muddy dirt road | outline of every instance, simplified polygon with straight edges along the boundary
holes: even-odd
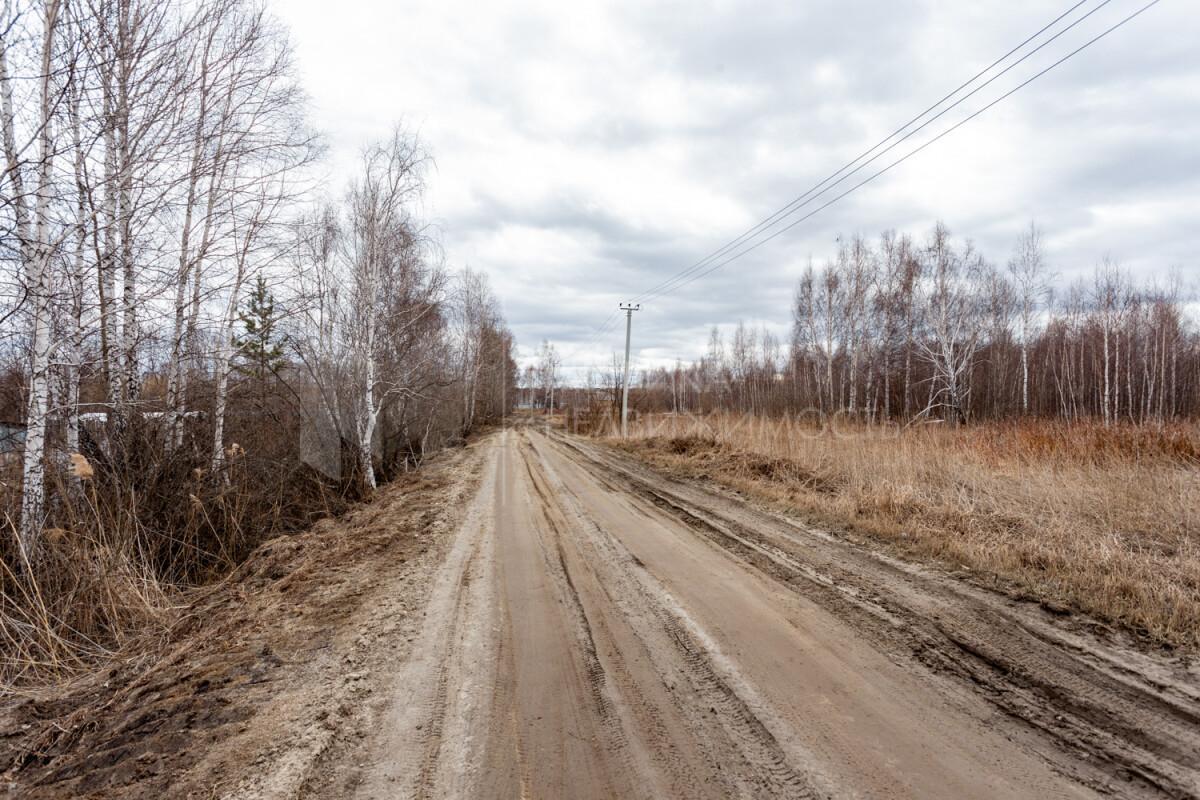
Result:
[[[666,476],[621,453],[582,439],[523,426],[496,432],[445,453],[343,518],[263,544],[229,579],[198,593],[156,648],[71,683],[0,701],[0,797],[47,800],[419,798],[986,797],[1200,797],[1200,668],[1186,655],[1137,650],[1126,637],[1080,615],[992,591],[942,569],[902,563],[858,542],[770,513],[719,487]]]
[[[363,798],[424,797],[974,797],[1190,796],[1200,792],[1200,710],[1194,672],[1111,646],[1063,625],[1033,604],[1021,604],[935,573],[893,562],[753,508],[728,495],[666,480],[607,450],[558,435],[515,428],[490,439],[480,487],[433,578],[420,631],[379,690],[387,699],[370,732],[343,757],[358,766],[340,785]],[[308,781],[313,796],[335,786]]]

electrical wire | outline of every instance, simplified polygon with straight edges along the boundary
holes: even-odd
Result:
[[[636,300],[648,300],[670,292],[690,275],[700,271],[711,262],[769,229],[774,227],[850,177],[893,150],[1030,58],[1109,4],[1111,0],[1103,1],[993,76],[895,141],[891,141],[909,127],[1014,54],[1083,4],[1077,3],[948,94],[863,153],[818,183],[773,214],[703,259],[640,295]]]
[[[743,256],[791,229],[912,157],[987,111],[1023,88],[1158,4],[1162,0],[1152,0],[1145,5],[1008,91],[929,140],[815,209],[741,251],[678,284],[669,291],[677,290]]]
[[[1026,46],[1087,2],[1082,0],[1075,4],[873,146],[772,214],[694,264],[636,296],[633,302],[643,302],[670,294],[718,270],[776,238],[916,155],[1142,14],[1162,0],[1153,0],[1140,8],[929,140],[802,216],[764,237],[759,237],[925,128],[1106,6],[1112,0],[1104,0],[1096,6],[994,76],[895,141],[897,136]],[[600,339],[619,317],[619,310],[611,313],[588,340],[569,351],[572,356]]]

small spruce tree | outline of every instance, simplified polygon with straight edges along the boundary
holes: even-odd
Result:
[[[247,298],[245,309],[239,315],[245,333],[235,337],[234,344],[239,355],[237,368],[242,374],[255,378],[263,385],[268,376],[276,374],[286,363],[282,342],[275,334],[275,324],[278,319],[273,295],[268,290],[265,280],[260,274]]]

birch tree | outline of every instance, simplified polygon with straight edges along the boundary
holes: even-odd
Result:
[[[1106,257],[1095,273],[1092,291],[1092,301],[1100,330],[1102,347],[1102,380],[1100,390],[1100,406],[1104,424],[1111,424],[1116,416],[1114,406],[1114,384],[1118,379],[1113,361],[1119,365],[1119,339],[1116,334],[1122,311],[1123,283],[1119,270],[1111,259]]]
[[[460,274],[454,316],[459,353],[460,382],[462,387],[462,431],[464,435],[470,432],[471,426],[476,417],[476,404],[478,399],[480,374],[484,369],[484,354],[488,332],[494,327],[498,313],[484,274],[467,269]]]
[[[54,165],[58,145],[55,140],[55,112],[61,90],[55,85],[55,54],[61,9],[59,0],[49,0],[37,7],[41,30],[38,58],[36,110],[29,126],[37,143],[31,161],[27,161],[19,140],[27,131],[19,131],[12,76],[9,71],[9,38],[17,25],[11,0],[5,0],[0,26],[6,31],[0,42],[0,136],[3,140],[7,178],[11,188],[10,201],[15,223],[23,285],[31,309],[29,397],[26,416],[26,434],[22,468],[22,499],[17,548],[26,565],[35,557],[43,519],[45,499],[45,464],[50,403],[52,351],[51,327],[53,308],[52,264],[62,239],[51,223],[51,205],[55,198]]]
[[[1019,341],[1021,364],[1021,411],[1027,415],[1030,409],[1029,392],[1029,347],[1036,330],[1037,316],[1049,288],[1041,232],[1032,222],[1028,229],[1020,238],[1008,267],[1017,291]]]
[[[927,414],[940,409],[955,423],[966,422],[970,395],[970,375],[980,338],[980,304],[973,285],[985,266],[982,259],[968,243],[963,253],[958,253],[953,247],[948,230],[940,222],[934,229],[925,252],[928,264],[922,289],[929,335],[921,340],[919,347],[932,372],[929,398],[923,413]]]
[[[559,370],[561,366],[561,359],[554,345],[548,340],[544,340],[538,353],[537,364],[538,380],[543,393],[544,404],[548,414],[552,414],[555,407],[555,391],[559,381]]]
[[[385,292],[393,273],[403,263],[399,260],[411,225],[408,204],[414,201],[423,189],[423,169],[429,159],[416,139],[398,126],[386,142],[370,147],[363,153],[361,174],[350,189],[347,202],[348,217],[342,251],[350,273],[347,336],[357,389],[353,402],[354,433],[359,474],[369,490],[376,487],[373,444],[380,410],[389,393],[404,388],[394,384],[389,386],[380,373],[379,356],[389,332],[404,327],[408,320],[390,318]]]

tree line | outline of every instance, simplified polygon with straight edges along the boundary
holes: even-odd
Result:
[[[6,603],[17,575],[34,575],[56,541],[85,528],[157,580],[189,580],[228,563],[266,535],[300,525],[421,461],[425,454],[503,415],[517,394],[514,342],[484,273],[447,267],[434,232],[418,213],[430,157],[419,137],[400,126],[363,151],[357,173],[341,196],[320,191],[322,140],[309,121],[286,30],[254,0],[4,0],[0,16],[0,130],[4,156],[0,181],[0,420],[10,435],[0,442],[0,502],[9,534],[0,548]]]
[[[1074,420],[1086,417],[1135,423],[1200,416],[1200,336],[1186,310],[1187,296],[1178,275],[1165,281],[1141,280],[1106,257],[1089,276],[1058,289],[1052,265],[1047,262],[1042,232],[1031,224],[1003,266],[991,262],[969,241],[956,240],[940,222],[921,240],[887,231],[872,242],[859,234],[840,241],[835,257],[820,266],[810,263],[798,281],[793,298],[790,342],[740,323],[727,342],[714,327],[705,355],[694,363],[643,371],[637,393],[638,408],[698,412],[723,409],[768,414],[799,413],[840,414],[871,421],[934,419],[958,422],[1028,416]],[[620,385],[615,366],[606,384]]]

